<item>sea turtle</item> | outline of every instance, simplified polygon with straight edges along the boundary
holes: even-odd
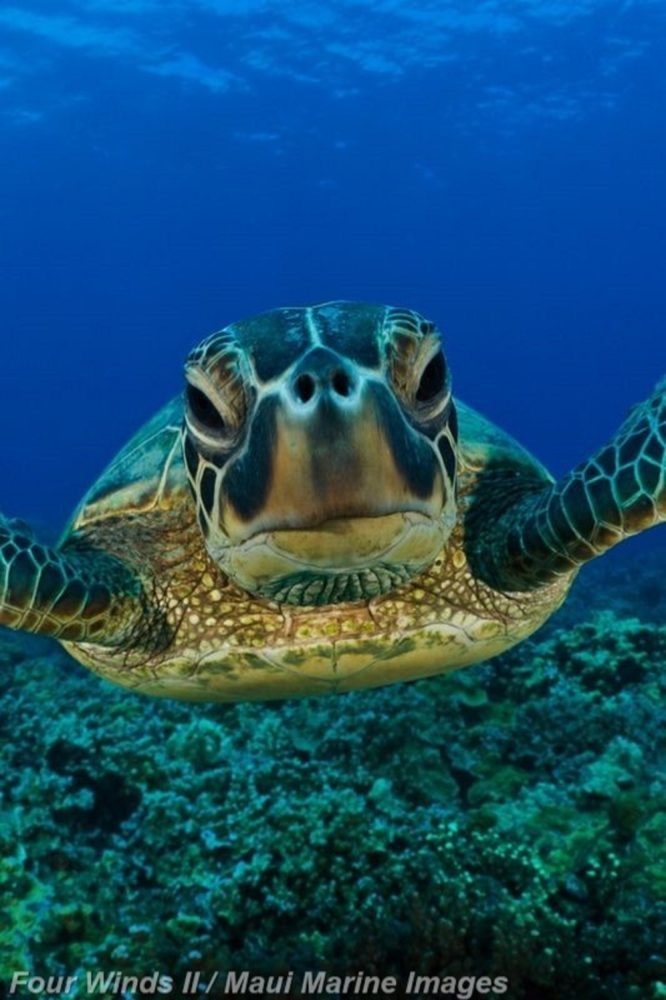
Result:
[[[226,327],[203,341],[186,359],[184,394],[165,406],[123,449],[82,502],[56,548],[40,544],[21,523],[0,520],[0,624],[57,637],[73,656],[107,679],[139,692],[195,700],[238,701],[338,692],[437,674],[490,658],[530,635],[560,606],[579,567],[626,537],[666,520],[666,380],[630,414],[609,444],[558,482],[508,435],[452,396],[449,372],[437,327],[410,309],[333,301],[313,307],[277,309]]]

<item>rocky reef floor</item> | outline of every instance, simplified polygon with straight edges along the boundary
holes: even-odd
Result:
[[[7,996],[12,970],[75,975],[102,969],[143,975],[157,969],[181,982],[186,970],[250,970],[259,976],[311,969],[397,976],[402,983],[413,969],[420,975],[507,977],[509,1000],[651,1000],[666,996],[666,808],[664,758],[664,710],[666,691],[666,588],[663,548],[594,565],[582,575],[568,604],[539,635],[496,660],[451,676],[328,699],[232,706],[183,704],[142,699],[103,683],[72,662],[56,645],[2,631],[0,638],[0,996]]]

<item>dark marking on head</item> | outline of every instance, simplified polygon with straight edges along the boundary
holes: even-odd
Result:
[[[184,452],[185,462],[190,476],[194,481],[196,478],[199,461],[199,456],[190,438],[189,434],[185,435]]]
[[[397,404],[387,388],[380,384],[374,384],[372,388],[380,421],[396,465],[413,494],[421,499],[425,499],[432,495],[437,473],[437,461],[430,445],[421,435],[414,432],[405,421]]]
[[[208,466],[202,474],[200,489],[201,501],[207,513],[210,517],[213,508],[215,491],[216,473]]]
[[[273,458],[276,440],[276,412],[278,401],[276,396],[268,395],[260,403],[256,411],[245,450],[235,459],[231,461],[221,488],[225,498],[233,507],[240,518],[244,520],[250,520],[263,508],[270,488],[272,474]]]
[[[202,453],[208,462],[216,468],[218,469],[222,469],[234,451],[225,449],[226,450],[214,451],[202,451]]]
[[[457,410],[455,405],[451,399],[449,406],[448,425],[454,440],[457,443],[459,439],[459,430]]]
[[[456,474],[456,455],[447,436],[443,435],[437,440],[437,445],[445,467],[450,482],[454,482]]]

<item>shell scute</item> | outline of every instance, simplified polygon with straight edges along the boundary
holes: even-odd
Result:
[[[161,505],[168,507],[187,487],[182,451],[181,434],[183,403],[179,395],[156,413],[130,440],[120,451],[85,496],[76,511],[65,533],[65,537],[72,532],[111,517],[144,512]]]

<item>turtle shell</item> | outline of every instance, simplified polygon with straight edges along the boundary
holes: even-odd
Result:
[[[159,506],[168,507],[188,489],[183,459],[181,438],[183,409],[182,396],[178,395],[157,412],[124,446],[84,497],[74,513],[63,535],[63,539],[73,532],[112,517],[117,518],[127,512],[134,514],[150,511]]]
[[[491,464],[495,467],[503,467],[532,478],[540,479],[549,483],[553,482],[553,478],[544,466],[509,434],[498,427],[475,410],[456,399],[456,406],[459,423],[459,445],[461,452],[461,464],[462,470],[478,471]]]

